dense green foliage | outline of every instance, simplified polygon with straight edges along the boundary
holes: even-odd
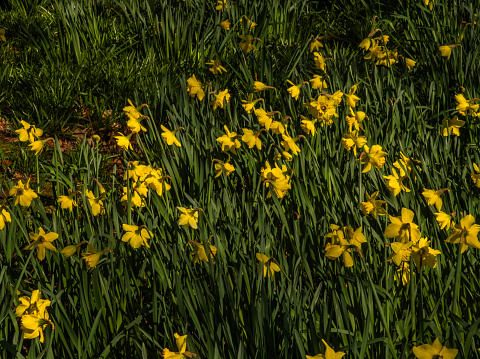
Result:
[[[0,115],[14,132],[23,120],[44,130],[44,137],[56,138],[37,158],[23,143],[0,147],[0,194],[14,187],[13,174],[36,178],[29,183],[40,195],[28,209],[14,204],[14,197],[0,196],[0,205],[8,206],[12,219],[0,233],[0,358],[157,358],[164,347],[175,349],[174,333],[188,334],[187,349],[199,358],[304,358],[324,351],[322,339],[349,358],[412,358],[412,347],[438,339],[447,347],[459,349],[458,358],[479,358],[480,280],[479,250],[471,247],[460,256],[459,245],[444,242],[450,232],[441,229],[422,194],[423,189],[450,189],[442,195],[444,213],[456,212],[455,222],[469,214],[480,220],[480,191],[470,178],[474,163],[480,164],[480,117],[467,116],[458,136],[442,136],[442,120],[457,115],[455,97],[463,86],[467,100],[480,97],[480,26],[474,22],[480,6],[476,1],[436,0],[432,11],[420,0],[381,3],[377,1],[227,0],[229,10],[215,11],[216,1],[136,0],[11,0],[0,12],[0,28],[6,28],[6,42],[0,42]],[[223,125],[241,135],[242,128],[260,129],[254,114],[247,114],[240,104],[252,92],[255,79],[278,89],[261,93],[266,111],[280,111],[292,136],[301,134],[300,115],[309,116],[304,104],[320,94],[308,85],[302,87],[298,102],[289,95],[287,79],[298,85],[318,74],[309,48],[311,37],[323,36],[321,52],[327,58],[328,92],[347,91],[357,83],[358,106],[370,119],[363,121],[369,146],[379,144],[388,154],[384,167],[361,174],[362,166],[341,144],[349,108],[342,102],[332,126],[317,126],[318,134],[297,141],[302,152],[286,165],[293,170],[290,189],[284,198],[266,197],[270,190],[262,182],[260,169],[278,153],[278,135],[262,132],[263,150],[249,149],[244,143],[230,159],[236,172],[215,178],[213,159],[228,160],[216,139],[224,134]],[[390,215],[399,217],[402,206],[412,210],[423,237],[432,241],[430,246],[441,251],[435,268],[416,271],[408,285],[396,278],[396,265],[386,259],[392,252],[383,233],[390,221],[387,216],[363,216],[359,203],[378,189]],[[162,169],[169,175],[172,188],[161,197],[150,190],[144,209],[120,204],[127,162],[136,161]],[[50,317],[56,328],[45,328],[45,342],[24,339],[15,312],[19,295],[28,295],[39,288],[43,298],[51,300]],[[368,242],[352,254],[356,263],[351,269],[324,256],[330,223],[357,228],[361,226]],[[124,108],[129,97],[135,105],[149,104],[140,111],[150,117],[142,122],[148,131],[136,136],[136,151],[106,150],[113,133],[127,129]],[[365,59],[359,43],[377,28],[391,39],[386,47],[418,62],[408,71],[403,59],[388,68]],[[417,161],[416,177],[407,178],[405,184],[412,191],[393,196],[384,184],[400,152]],[[58,253],[48,252],[45,260],[39,262],[34,251],[23,250],[30,243],[29,234],[41,228],[60,234],[54,243]],[[86,240],[98,250],[109,248],[95,268],[88,270],[80,255],[64,258],[59,250]],[[144,224],[154,235],[149,248],[135,249],[121,241],[124,224]],[[105,215],[93,216],[84,194],[85,189],[99,190],[95,178],[106,188]],[[190,240],[201,242],[209,240],[218,250],[214,260],[193,264]],[[200,208],[198,229],[178,226],[178,207]],[[194,74],[203,83],[210,83],[203,101],[187,96],[187,79]],[[281,269],[272,280],[259,271],[258,251],[274,258]],[[167,146],[161,136],[161,124],[171,129],[184,127],[176,134],[183,146]],[[78,190],[78,205],[72,212],[59,208],[58,197]],[[239,35],[254,34],[258,51],[244,53],[239,46]],[[232,96],[224,109],[211,110],[214,95],[227,88]],[[74,150],[63,152],[59,140],[71,140],[77,129],[86,134]],[[219,58],[228,72],[214,77],[205,62]],[[449,60],[440,55],[439,46],[458,43]],[[258,24],[252,31],[240,19],[244,16]],[[217,25],[228,17],[232,28],[226,31]],[[102,137],[98,147],[90,140],[94,133]]]

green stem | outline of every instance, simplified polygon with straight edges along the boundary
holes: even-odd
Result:
[[[462,245],[460,244],[458,249],[457,260],[456,270],[455,277],[454,296],[453,301],[453,313],[460,317],[460,309],[458,304],[460,287],[460,280],[462,261]]]
[[[423,310],[423,276],[422,261],[422,257],[420,257],[419,281],[420,292],[419,303],[420,308],[419,309],[419,323],[420,343],[424,343],[423,322],[424,315]]]
[[[37,184],[37,191],[39,195],[40,193],[40,183],[39,170],[38,155],[35,156],[36,162],[36,168]]]

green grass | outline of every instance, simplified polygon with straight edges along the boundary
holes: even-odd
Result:
[[[23,142],[0,146],[0,159],[13,161],[0,177],[0,189],[8,191],[14,184],[13,173],[36,178],[30,185],[41,194],[28,209],[14,205],[13,196],[0,200],[12,213],[12,222],[0,231],[0,309],[0,358],[154,358],[165,347],[175,350],[174,333],[188,334],[187,349],[201,358],[303,358],[323,352],[322,339],[347,358],[413,358],[412,347],[439,339],[446,347],[459,349],[458,358],[478,358],[480,313],[479,251],[471,247],[459,258],[458,246],[444,242],[449,233],[441,229],[422,195],[423,189],[451,189],[442,195],[444,213],[457,212],[457,221],[468,213],[479,218],[479,193],[470,177],[474,163],[480,164],[480,119],[468,115],[459,136],[442,137],[442,119],[455,116],[455,96],[463,85],[466,99],[480,97],[479,25],[473,25],[475,13],[480,13],[478,3],[463,1],[438,1],[431,12],[420,0],[396,4],[353,0],[336,2],[227,0],[231,10],[215,11],[216,1],[107,0],[39,1],[10,1],[0,12],[0,28],[6,28],[7,42],[0,42],[0,112],[12,131],[21,127],[21,119],[44,129],[44,138],[53,137],[57,140],[36,159]],[[291,136],[301,135],[300,120],[309,113],[303,104],[319,94],[305,84],[297,102],[287,93],[287,79],[297,84],[319,74],[308,47],[311,36],[326,36],[321,51],[327,60],[328,92],[344,91],[359,82],[357,110],[364,111],[370,119],[364,121],[369,146],[379,144],[388,154],[384,168],[363,174],[352,153],[342,148],[341,137],[349,129],[344,119],[349,112],[344,99],[332,126],[317,127],[318,135],[299,140],[300,154],[286,164],[293,172],[290,189],[284,199],[266,198],[270,190],[262,184],[260,169],[278,153],[279,135],[262,132],[263,150],[248,149],[244,142],[230,160],[236,172],[216,179],[212,159],[227,160],[216,139],[223,135],[223,125],[242,135],[242,128],[260,129],[255,116],[244,111],[240,104],[252,91],[255,78],[278,89],[261,93],[264,109],[281,111],[276,120],[289,116],[288,129]],[[414,275],[407,286],[395,279],[396,266],[386,258],[392,253],[383,234],[390,221],[387,216],[364,216],[358,204],[377,189],[390,215],[398,217],[403,206],[412,210],[422,233],[440,253],[436,267]],[[122,205],[123,169],[131,160],[163,169],[170,177],[171,189],[161,197],[150,190],[145,209]],[[48,311],[56,329],[45,329],[45,342],[23,339],[19,318],[15,318],[16,291],[28,296],[37,288],[52,302]],[[345,268],[340,260],[331,261],[324,255],[330,223],[362,228],[368,242],[362,246],[362,257],[354,251],[355,267]],[[401,61],[389,68],[364,60],[358,45],[376,27],[391,38],[387,47],[419,62],[409,71]],[[136,145],[139,151],[105,150],[112,134],[126,129],[126,100],[149,105],[141,111],[150,118],[142,121],[147,128]],[[415,177],[404,182],[411,192],[393,196],[383,184],[401,153],[419,161]],[[33,251],[23,250],[39,227],[58,233],[57,250],[40,262]],[[89,271],[78,253],[67,259],[59,253],[62,248],[88,240],[97,250],[109,248],[95,269]],[[134,249],[122,241],[123,223],[144,224],[154,235],[149,248]],[[189,240],[207,241],[218,247],[215,260],[193,264]],[[93,217],[83,190],[91,188],[98,197],[97,179],[106,188],[105,215]],[[243,14],[258,24],[253,31],[258,51],[245,54],[240,48],[238,34],[250,34],[239,22]],[[178,207],[201,208],[198,230],[178,226]],[[255,255],[258,251],[274,258],[281,270],[273,280],[263,277]],[[203,101],[188,97],[186,81],[193,73],[202,82],[211,84]],[[449,61],[439,55],[438,46],[456,43],[461,30],[458,19],[471,23]],[[212,111],[210,103],[216,93],[227,88],[232,96],[225,110]],[[161,124],[171,129],[185,127],[176,134],[183,147],[167,146],[161,137]],[[60,208],[57,197],[80,190],[73,213]],[[70,140],[77,129],[87,134],[72,151],[62,152],[59,140]],[[228,72],[215,77],[204,63],[219,58]],[[226,31],[216,25],[228,17],[232,30]],[[94,133],[101,136],[100,147],[88,141]]]

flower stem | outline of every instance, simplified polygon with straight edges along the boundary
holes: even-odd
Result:
[[[453,302],[453,313],[460,317],[460,312],[458,303],[460,287],[460,281],[462,261],[462,247],[461,243],[458,247],[457,261],[455,277],[454,295]]]

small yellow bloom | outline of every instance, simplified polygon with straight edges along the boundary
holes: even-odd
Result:
[[[429,205],[434,206],[436,207],[438,211],[441,211],[442,205],[442,200],[439,196],[445,192],[450,190],[447,188],[440,190],[437,191],[424,188],[424,192],[422,194]]]
[[[408,70],[409,70],[416,65],[416,61],[413,61],[415,60],[409,58],[405,58],[405,62]]]
[[[413,346],[412,351],[416,358],[421,359],[435,359],[439,358],[444,359],[455,359],[458,353],[458,349],[449,349],[442,345],[440,341],[436,338],[432,345],[428,344],[424,344],[419,346]]]
[[[45,143],[50,140],[53,140],[53,138],[47,138],[49,139],[42,140],[38,140],[33,142],[28,145],[30,147],[31,151],[34,151],[37,156],[43,149]]]
[[[369,215],[371,212],[375,219],[377,215],[386,215],[387,213],[386,209],[382,208],[381,206],[387,202],[381,200],[377,200],[376,197],[380,191],[376,191],[370,196],[367,191],[366,194],[367,202],[361,202],[360,204],[362,211],[364,215]]]
[[[5,226],[7,222],[11,223],[11,216],[9,212],[7,211],[7,207],[5,206],[0,206],[0,230],[2,230]]]
[[[63,254],[65,258],[69,258],[70,257],[76,252],[78,253],[80,249],[83,244],[88,243],[87,241],[83,241],[79,243],[62,248],[61,254]]]
[[[215,110],[219,107],[223,109],[226,102],[228,104],[231,96],[228,92],[228,89],[227,89],[223,91],[220,91],[218,95],[217,94],[213,95],[215,96],[215,100],[212,101],[213,109],[214,110]]]
[[[166,128],[165,126],[161,125],[161,128],[164,132],[161,133],[162,138],[166,141],[169,146],[170,146],[174,144],[179,147],[181,147],[181,145],[180,141],[176,138],[175,133],[179,130],[184,128],[182,127],[180,127],[175,130],[171,131]]]
[[[30,239],[32,243],[25,247],[24,250],[31,250],[36,247],[37,251],[37,258],[41,261],[45,259],[46,253],[46,249],[56,252],[56,248],[50,243],[57,239],[59,235],[57,233],[53,232],[46,233],[42,228],[39,228],[39,233],[31,232],[29,234]]]
[[[123,224],[122,227],[126,233],[122,236],[121,240],[124,242],[128,242],[132,247],[136,249],[143,245],[148,248],[150,247],[147,240],[153,238],[153,234],[146,229],[144,225],[140,226]]]
[[[217,0],[217,3],[216,10],[222,11],[224,10],[228,10],[230,7],[227,2],[227,0]]]
[[[346,353],[340,351],[336,352],[327,344],[325,340],[322,339],[322,341],[325,346],[325,354],[318,354],[314,356],[312,356],[306,355],[306,359],[341,359],[345,354]]]
[[[230,30],[230,26],[231,24],[229,20],[227,20],[229,19],[225,20],[220,23],[219,24],[220,27],[225,30]]]
[[[240,38],[245,41],[239,43],[239,45],[245,53],[248,53],[253,50],[257,50],[257,48],[252,43],[253,39],[254,40],[253,36],[249,35],[239,35]]]
[[[475,163],[473,163],[474,171],[476,171],[471,173],[471,178],[474,183],[476,187],[480,188],[480,167]]]
[[[293,86],[287,89],[287,90],[290,94],[295,100],[299,100],[298,99],[300,93],[300,90],[304,83],[305,84],[308,82],[303,82],[297,85],[296,85],[292,82],[289,80],[286,81]]]
[[[92,191],[87,189],[85,193],[86,196],[90,205],[92,212],[93,215],[96,216],[99,214],[104,214],[105,212],[104,206],[102,200],[101,202],[101,197],[96,198],[93,193]]]
[[[257,25],[258,24],[250,20],[244,15],[240,20],[241,25],[242,24],[245,23],[248,30],[251,31],[252,31]]]
[[[449,243],[460,244],[462,245],[461,249],[461,253],[465,252],[469,246],[480,249],[480,242],[478,238],[478,234],[480,231],[480,225],[475,224],[475,218],[469,214],[461,219],[460,224],[456,224],[453,228],[453,232],[445,241]]]
[[[209,259],[205,250],[205,244],[209,250],[209,256],[212,258],[216,255],[217,249],[215,246],[197,242],[195,241],[190,241],[186,244],[191,243],[195,245],[195,246],[194,250],[190,254],[194,256],[194,264],[195,264],[199,261],[204,261],[209,262]]]
[[[254,131],[246,128],[242,128],[243,132],[242,141],[243,141],[247,144],[249,148],[252,148],[256,146],[258,150],[261,150],[262,146],[261,140],[260,140],[259,136],[261,132],[265,130],[266,129],[262,129],[254,133]]]
[[[211,65],[212,67],[208,69],[215,75],[220,74],[223,72],[227,72],[227,71],[221,64],[221,60],[211,60],[211,61],[206,63],[206,65]]]
[[[204,99],[205,93],[203,89],[204,86],[196,79],[195,75],[191,75],[193,76],[187,79],[187,91],[189,95],[190,96],[194,97],[196,96],[200,101]]]
[[[386,180],[386,186],[390,192],[392,192],[396,197],[402,190],[406,192],[410,192],[411,190],[406,187],[403,182],[409,176],[404,176],[400,177],[394,168],[392,168],[392,175],[387,176],[383,176]]]
[[[61,206],[62,209],[68,209],[71,213],[73,210],[73,206],[77,207],[78,206],[74,198],[74,196],[78,193],[76,192],[75,192],[68,196],[64,196],[66,195],[59,196],[57,201]]]
[[[99,261],[101,256],[107,251],[111,250],[107,248],[102,251],[98,252],[95,249],[91,244],[87,244],[87,252],[82,253],[82,259],[85,260],[86,265],[88,269],[94,269],[97,265]]]
[[[328,88],[328,86],[325,79],[328,76],[314,75],[313,79],[310,79],[309,82],[311,83],[312,89],[317,89],[321,92],[323,88]]]
[[[226,134],[218,138],[217,137],[217,142],[219,142],[222,146],[222,151],[226,152],[230,151],[236,154],[236,149],[241,147],[241,145],[240,141],[238,141],[236,132],[230,132],[227,126],[225,125],[224,124],[224,129]]]
[[[248,98],[248,100],[241,100],[242,104],[243,102],[242,106],[245,110],[248,113],[252,113],[250,112],[255,111],[255,107],[256,103],[263,100],[262,98],[255,100],[253,100],[253,93],[251,93]]]
[[[382,168],[385,162],[385,157],[389,154],[383,151],[381,145],[375,145],[370,148],[366,145],[364,145],[364,151],[360,156],[360,162],[365,165],[364,170],[363,168],[362,173],[368,172],[372,167],[372,166],[378,169]]]
[[[256,258],[262,263],[263,267],[263,269],[264,277],[268,276],[273,278],[275,272],[279,272],[280,268],[277,264],[273,262],[273,258],[268,257],[265,255],[260,253],[256,253]]]
[[[257,81],[255,81],[254,84],[254,92],[258,92],[263,91],[268,89],[272,89],[276,90],[277,89],[271,86],[268,86],[261,82]]]
[[[310,43],[309,52],[318,51],[322,46],[322,48],[324,47],[322,43],[316,39],[312,39]]]
[[[201,209],[200,208],[194,209],[189,209],[182,207],[177,207],[180,211],[182,213],[179,217],[178,224],[182,226],[189,226],[193,228],[193,229],[197,229],[198,227],[198,213]]]
[[[15,196],[15,205],[19,204],[24,207],[29,207],[33,199],[37,198],[39,196],[29,186],[30,178],[25,185],[21,180],[18,181],[17,186],[13,186],[9,191],[9,196]]]
[[[302,118],[301,124],[301,128],[305,133],[310,134],[314,137],[317,132],[315,125],[315,122],[318,120],[310,120],[306,117],[301,115],[300,117]]]
[[[122,133],[118,132],[119,136],[114,136],[115,140],[116,138],[117,145],[123,149],[124,150],[128,151],[128,149],[132,149],[133,151],[133,148],[130,142],[130,140],[131,134],[127,136],[124,136]]]
[[[437,213],[434,213],[436,217],[436,219],[441,229],[449,230],[449,229],[455,225],[455,224],[452,219],[454,218],[455,214],[456,213],[448,214],[441,211]]]
[[[452,48],[454,48],[462,45],[458,44],[454,44],[452,45],[444,45],[439,47],[439,51],[440,51],[442,56],[447,58],[448,61],[450,57],[452,52]]]
[[[459,128],[465,125],[465,121],[461,120],[459,120],[457,116],[453,116],[455,117],[452,119],[443,119],[442,121],[443,131],[442,129],[443,136],[453,135],[460,136]]]
[[[31,143],[35,141],[35,138],[39,138],[43,135],[43,130],[39,129],[38,129],[33,125],[28,124],[27,122],[22,120],[21,123],[23,127],[23,128],[20,129],[15,131],[19,136],[19,140],[22,142],[29,142]]]
[[[404,243],[413,242],[417,242],[421,238],[421,234],[417,224],[413,224],[414,212],[406,208],[402,208],[401,212],[401,216],[396,217],[389,215],[391,223],[387,227],[383,235],[387,238],[396,238],[400,242]]]
[[[354,130],[350,132],[345,134],[342,138],[342,143],[345,149],[349,151],[353,148],[354,155],[356,158],[357,152],[357,148],[359,149],[363,147],[367,142],[367,138],[364,136],[358,136],[358,130]]]
[[[420,240],[413,245],[411,255],[415,262],[418,269],[427,266],[432,269],[436,267],[437,261],[436,256],[442,253],[441,252],[432,248],[429,246],[431,241],[428,241],[427,238],[420,238]]]
[[[347,105],[351,108],[354,108],[356,104],[357,101],[361,99],[358,96],[354,95],[359,84],[355,84],[350,88],[349,93],[344,95],[346,97],[346,101]]]

